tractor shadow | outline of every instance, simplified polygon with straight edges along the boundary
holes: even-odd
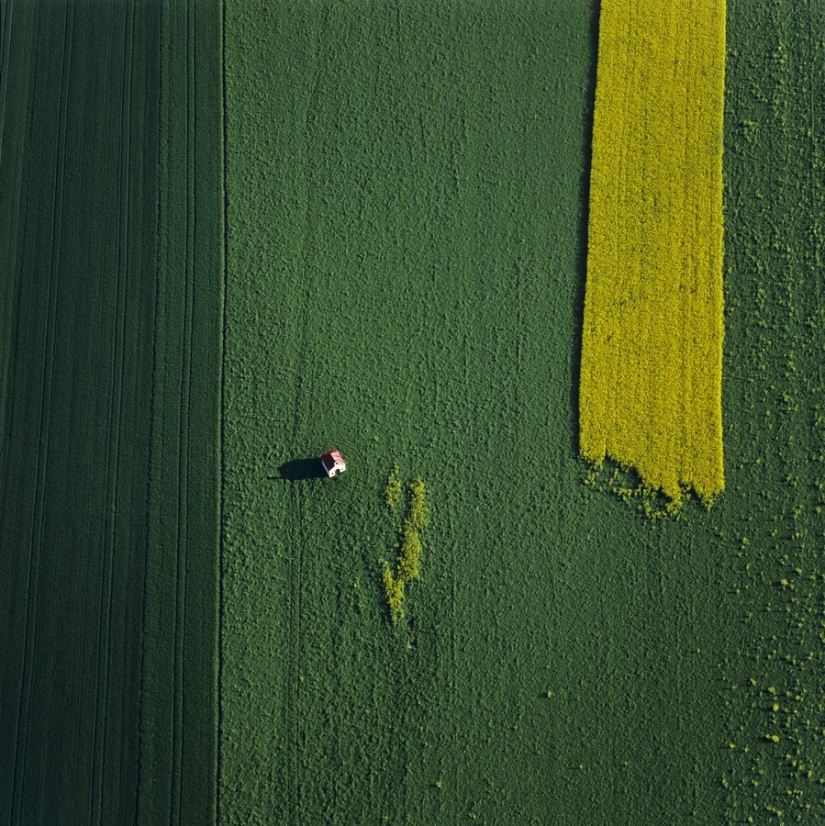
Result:
[[[320,458],[315,457],[291,460],[284,463],[279,467],[280,476],[270,476],[269,479],[276,481],[299,481],[325,478],[326,476],[321,464]]]

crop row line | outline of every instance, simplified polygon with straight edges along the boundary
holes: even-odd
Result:
[[[92,781],[92,823],[104,823],[104,782],[106,770],[111,763],[107,753],[113,648],[113,619],[115,584],[114,569],[118,546],[119,500],[121,473],[121,440],[124,408],[126,331],[129,315],[127,283],[131,266],[129,255],[131,231],[130,211],[132,146],[131,136],[133,97],[133,69],[135,50],[135,12],[134,1],[124,7],[123,49],[124,55],[120,86],[121,111],[119,132],[121,136],[117,191],[117,202],[119,206],[116,263],[116,279],[110,381],[112,392],[109,409],[109,423],[107,443],[105,493],[107,525],[103,537],[98,648],[98,665]]]
[[[3,140],[8,96],[10,60],[11,54],[14,11],[14,3],[5,3],[0,6],[0,164],[2,164],[3,154]]]
[[[0,237],[0,271],[7,275],[0,280],[0,427],[9,427],[8,439],[0,439],[0,468],[8,469],[11,449],[11,412],[14,408],[15,383],[11,380],[10,368],[15,362],[19,344],[13,333],[13,317],[20,317],[23,293],[17,255],[20,232],[21,214],[25,222],[21,193],[24,175],[25,145],[32,118],[29,104],[33,96],[36,76],[33,57],[35,26],[33,4],[26,4],[15,11],[13,3],[0,6],[0,24],[2,28],[3,67],[0,73],[0,174],[4,185],[0,189],[0,223],[5,228]],[[14,498],[21,480],[12,480],[7,472],[0,476],[0,529],[10,521],[15,510]],[[0,818],[10,815],[16,776],[16,746],[20,720],[20,706],[18,701],[10,734],[10,748],[14,753],[7,780],[12,785],[0,810]],[[27,117],[6,119],[5,112],[9,104],[31,114]],[[15,691],[15,701],[22,696],[21,691]],[[10,100],[9,87],[14,89]]]
[[[60,91],[57,113],[58,121],[58,137],[55,150],[55,171],[51,209],[51,231],[52,245],[47,297],[47,322],[43,337],[42,362],[42,378],[40,398],[37,459],[30,539],[29,570],[25,627],[25,654],[23,667],[14,768],[12,821],[22,818],[28,744],[29,719],[31,710],[37,642],[37,626],[41,556],[43,546],[49,440],[51,419],[51,402],[57,341],[55,332],[58,309],[58,286],[60,266],[60,240],[62,229],[63,174],[65,165],[69,77],[69,64],[71,55],[69,25],[71,17],[67,6],[65,13],[64,35],[61,46]],[[24,234],[31,226],[27,213]],[[37,79],[39,64],[34,70]]]
[[[182,788],[184,765],[186,654],[185,650],[187,613],[186,609],[188,558],[190,549],[188,504],[190,495],[189,458],[195,448],[190,439],[190,424],[193,413],[192,381],[194,337],[195,239],[194,235],[196,199],[195,189],[196,127],[194,39],[195,33],[191,2],[185,5],[186,52],[185,56],[186,118],[185,223],[186,230],[184,268],[183,318],[180,387],[179,451],[178,462],[179,483],[178,494],[178,531],[174,654],[175,658],[173,753],[172,790],[170,823],[182,823]]]
[[[220,6],[206,10],[193,0],[183,4],[166,0],[159,8],[159,140],[157,148],[157,249],[152,397],[151,478],[147,493],[149,525],[144,622],[139,808],[145,820],[179,823],[216,816],[217,737],[218,653],[221,479],[220,468],[223,296],[221,219],[221,139],[213,129],[221,127],[214,104],[221,73],[214,66],[215,49],[220,47]]]
[[[155,208],[156,250],[150,432],[150,467],[147,491],[147,548],[145,561],[140,716],[141,741],[138,774],[138,819],[145,822],[170,820],[176,784],[172,763],[174,759],[174,733],[176,725],[175,642],[177,618],[177,573],[179,569],[179,470],[181,445],[175,437],[180,431],[179,386],[173,386],[171,378],[176,323],[171,256],[172,213],[171,200],[178,193],[169,176],[175,168],[170,157],[171,111],[173,107],[171,53],[173,48],[169,4],[161,3],[158,8],[158,101],[157,186]]]
[[[16,69],[31,66],[32,5],[17,10],[19,20],[15,21],[15,6],[11,2],[0,5],[0,168],[4,185],[0,195],[0,219],[5,229],[0,246],[0,265],[7,276],[2,281],[0,297],[0,424],[5,422],[6,400],[11,343],[15,278],[10,278],[18,234],[23,163],[23,149],[24,131],[18,126],[23,119],[10,118],[7,125],[6,113],[9,103],[9,88],[13,81],[11,77],[12,54],[17,43],[21,43],[22,55],[14,64]],[[14,105],[26,112],[32,92],[33,76],[28,84],[22,83],[27,92],[23,96],[19,87],[15,89]],[[0,467],[5,467],[5,444],[0,442]]]
[[[287,684],[284,708],[284,730],[288,732],[286,764],[286,807],[289,822],[300,826],[301,820],[299,758],[301,729],[299,668],[301,645],[302,592],[304,576],[304,542],[296,541],[291,549],[289,567],[289,629],[288,660],[286,664]],[[310,410],[304,408],[304,384],[307,380],[306,369],[310,325],[309,320],[312,295],[308,289],[300,289],[299,306],[296,315],[298,344],[296,361],[294,367],[292,436],[296,443],[304,416],[312,417],[312,398],[309,399]],[[297,256],[297,272],[306,279],[311,269],[308,247],[312,234],[311,186],[306,185],[301,189],[300,216],[303,230]],[[309,51],[314,63],[309,89],[301,119],[307,123],[316,100],[320,78],[317,62],[320,45],[317,41],[314,48]],[[296,487],[290,493],[298,524],[304,524],[305,514],[304,491]],[[307,155],[303,152],[298,164],[297,174],[306,181],[310,175]]]

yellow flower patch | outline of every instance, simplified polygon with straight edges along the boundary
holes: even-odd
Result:
[[[580,400],[580,447],[583,457],[598,463],[607,457],[637,469],[647,487],[663,491],[677,505],[685,488],[692,488],[706,501],[724,488],[721,398],[723,323],[723,290],[722,157],[725,43],[725,0],[604,0],[601,9],[591,177],[587,276],[584,314]]]

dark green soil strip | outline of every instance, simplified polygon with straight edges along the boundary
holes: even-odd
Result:
[[[221,125],[220,5],[170,2],[163,4],[161,16],[161,58],[158,229],[158,278],[156,294],[155,379],[152,425],[149,537],[146,571],[144,704],[140,809],[142,822],[193,823],[215,820],[217,760],[216,716],[219,501],[220,376],[223,298],[223,219]]]
[[[208,822],[215,815],[215,760],[216,598],[220,328],[222,288],[219,99],[219,9],[174,3],[45,4],[7,2],[0,11],[0,220],[0,428],[0,823]]]

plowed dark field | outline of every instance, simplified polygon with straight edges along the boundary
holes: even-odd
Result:
[[[208,823],[216,805],[216,633],[219,468],[218,437],[223,279],[220,98],[220,14],[217,8],[194,11],[195,3],[121,3],[109,4],[5,2],[0,9],[0,222],[0,412],[3,437],[0,453],[0,823]]]

